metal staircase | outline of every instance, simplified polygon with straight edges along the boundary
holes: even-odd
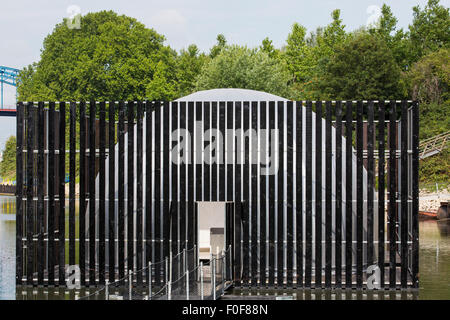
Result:
[[[448,132],[440,134],[422,141],[420,143],[419,148],[420,156],[419,154],[420,159],[424,159],[431,156],[435,155],[441,152],[446,148],[448,147],[448,143],[450,142],[450,131],[448,131]]]

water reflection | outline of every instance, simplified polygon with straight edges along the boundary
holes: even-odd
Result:
[[[7,196],[0,196],[0,300],[9,299],[15,299],[15,197]]]

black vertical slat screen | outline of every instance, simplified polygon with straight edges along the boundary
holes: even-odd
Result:
[[[305,287],[309,288],[311,287],[312,265],[312,214],[313,210],[312,205],[312,102],[308,101],[306,104],[306,120],[305,127],[306,133],[305,166],[305,179],[306,183],[305,185],[306,189],[305,202],[305,240],[306,238],[305,247]]]
[[[163,203],[162,226],[162,238],[163,254],[162,259],[168,258],[169,253],[169,243],[168,239],[169,223],[169,215],[170,205],[169,201],[170,197],[169,190],[170,180],[169,145],[169,127],[170,121],[169,117],[170,113],[170,107],[169,102],[165,102],[162,104],[163,122],[163,143],[162,147],[163,153],[163,164],[162,162],[163,170],[162,176],[163,180],[162,182],[163,194]],[[164,268],[164,276],[166,271]]]
[[[47,103],[17,104],[17,168],[26,168],[17,172],[17,273],[16,284],[20,284],[24,275],[28,285],[47,285],[66,285],[66,263],[80,266],[82,284],[100,285],[126,276],[125,270],[139,270],[154,262],[152,276],[157,287],[165,286],[165,266],[161,263],[166,257],[197,245],[197,201],[227,201],[225,230],[226,248],[232,245],[233,273],[234,286],[273,287],[340,288],[345,265],[345,287],[362,289],[364,268],[376,262],[381,270],[381,288],[384,288],[385,250],[389,251],[389,288],[418,287],[418,103],[392,101],[387,105],[389,128],[385,130],[385,102],[345,101],[345,113],[341,101],[315,102],[315,118],[313,122],[313,101],[307,101],[305,111],[300,101],[240,102],[136,102],[122,103],[90,102],[87,116],[84,102],[71,102],[66,118],[66,103]],[[79,220],[75,215],[77,169],[80,175]],[[65,214],[66,164],[68,168],[68,225]],[[135,274],[136,285],[144,285],[148,272]],[[185,130],[191,139],[171,134],[177,129]],[[185,142],[187,146],[171,156],[172,148]],[[385,183],[388,187],[387,217],[385,213]],[[77,234],[77,221],[79,225],[79,244],[76,248]],[[388,235],[386,240],[384,228],[387,222]],[[389,151],[386,155],[386,132]],[[397,114],[397,103],[402,107]]]
[[[189,233],[187,239],[187,249],[193,248],[195,239],[196,230],[197,226],[195,222],[194,205],[194,166],[189,164],[187,167],[187,198],[188,202],[187,225],[187,232]],[[195,123],[194,111],[195,107],[193,102],[188,102],[188,119],[187,126],[188,132],[192,133],[194,130],[194,121]],[[193,164],[194,162],[194,156],[193,147],[195,142],[191,138],[191,142],[188,146],[188,163]]]
[[[267,175],[262,174],[259,176],[260,180],[260,192],[259,199],[260,221],[260,249],[259,253],[260,271],[260,286],[265,288],[266,282],[266,267],[267,237],[266,231],[267,205],[267,198],[266,187]],[[266,164],[267,162],[267,145],[266,141],[270,135],[266,134],[266,136],[260,134],[260,141],[259,139],[260,148],[259,152],[260,162]],[[267,119],[266,102],[260,102],[259,113],[259,124],[261,131],[267,129]],[[259,171],[262,171],[262,165]],[[226,171],[228,172],[232,173],[232,171]]]
[[[27,193],[26,208],[26,253],[27,251],[26,266],[27,284],[33,284],[34,282],[33,276],[34,268],[33,262],[34,248],[35,246],[33,240],[33,216],[34,212],[33,189],[33,169],[34,147],[34,142],[33,140],[34,134],[33,103],[28,103],[26,108],[27,116],[26,134],[27,148],[26,177],[26,189]]]
[[[213,131],[211,131],[211,136],[210,145],[212,146],[213,142],[217,143],[216,144],[216,148],[211,148],[211,201],[218,201],[217,194],[218,181],[217,179],[218,167],[217,162],[218,158],[217,157],[218,145],[217,136],[215,135],[213,136]],[[211,102],[211,129],[216,129],[218,128],[217,124],[218,114],[217,115],[218,110],[218,106],[217,102]],[[215,159],[215,161],[212,160]],[[213,153],[214,150],[214,155]]]
[[[373,143],[374,139],[374,102],[369,100],[367,111],[368,124],[367,127],[367,265],[369,266],[373,264],[374,258],[374,251],[373,247],[374,235],[374,227],[373,223],[374,211],[374,190],[375,186],[374,181],[374,147]]]
[[[337,100],[335,108],[335,117],[336,121],[335,132],[335,284],[337,288],[341,288],[342,284],[342,249],[343,251],[342,242],[342,102]]]
[[[118,266],[119,274],[118,278],[121,279],[125,276],[125,250],[124,252],[125,244],[125,199],[124,190],[125,180],[124,178],[125,162],[125,104],[122,100],[119,103],[119,111],[118,134],[118,158],[118,205]]]
[[[153,106],[152,102],[148,101],[145,104],[145,110],[146,112],[145,117],[146,121],[145,126],[145,141],[146,139],[145,154],[146,159],[145,168],[145,237],[145,248],[146,266],[152,259],[152,244],[153,246],[152,237],[152,202],[153,204],[152,195],[152,160],[153,154],[152,150],[153,146],[153,131],[152,127],[153,113]]]
[[[250,252],[249,247],[250,243],[249,240],[249,230],[250,208],[249,194],[250,194],[249,165],[249,161],[250,138],[245,137],[245,132],[248,132],[249,128],[249,102],[244,102],[243,105],[243,142],[242,149],[244,152],[244,154],[240,156],[243,157],[243,173],[242,180],[248,182],[242,184],[242,191],[244,204],[243,217],[243,259],[242,263],[243,267],[243,285],[247,286],[249,283]]]
[[[293,232],[294,226],[293,213],[293,194],[294,190],[293,179],[293,174],[287,174],[286,177],[286,227],[286,271],[287,275],[286,282],[287,287],[292,287],[293,283],[293,258],[294,260],[293,239],[294,235]],[[286,152],[287,158],[286,160],[287,164],[286,173],[293,172],[293,140],[294,136],[293,123],[294,116],[293,111],[294,110],[292,101],[288,101],[286,108]]]
[[[137,270],[141,270],[144,266],[143,265],[143,200],[143,129],[144,105],[140,100],[137,104],[137,111],[136,115],[137,129],[137,151],[136,168],[137,186],[136,190],[137,194],[136,231],[136,256]],[[142,286],[143,276],[143,272],[137,272],[137,284]]]
[[[60,286],[65,284],[65,158],[66,156],[65,151],[65,147],[66,115],[66,107],[64,102],[59,103],[59,160],[58,166],[59,168],[59,205],[58,228],[58,246],[59,280],[59,284]]]
[[[89,166],[88,170],[89,174],[89,219],[89,285],[93,287],[96,283],[96,232],[95,228],[96,224],[95,210],[96,204],[95,176],[96,154],[96,132],[95,128],[96,112],[96,105],[95,101],[91,101],[89,107]],[[61,174],[60,170],[60,179],[64,179],[64,174]]]
[[[296,102],[296,120],[295,124],[296,128],[296,262],[297,288],[303,287],[303,212],[303,139],[303,102]]]
[[[352,161],[353,150],[352,145],[352,122],[353,118],[352,109],[352,101],[346,101],[346,132],[345,155],[345,162],[346,185],[345,230],[346,234],[345,241],[346,245],[345,254],[345,268],[346,288],[352,288],[352,247],[353,249],[352,240],[353,240],[352,233],[352,229],[353,197],[352,192],[353,194]]]
[[[326,105],[326,113],[325,148],[325,159],[326,181],[325,186],[326,190],[325,199],[325,245],[326,249],[325,256],[325,287],[331,287],[332,269],[332,126],[331,119],[332,117],[331,102],[327,100]]]
[[[180,188],[179,192],[180,200],[180,239],[181,243],[180,251],[186,249],[186,241],[187,237],[186,232],[186,219],[187,215],[186,214],[187,208],[186,204],[187,200],[186,183],[187,179],[186,170],[186,165],[185,161],[181,161],[179,168],[180,172]],[[187,124],[186,120],[187,118],[187,111],[188,105],[184,102],[180,102],[180,120],[179,118],[180,125],[180,129],[187,129]],[[183,150],[183,156],[186,160],[186,154],[184,154],[187,150]]]
[[[106,141],[106,130],[105,132],[106,124],[106,115],[105,102],[100,102],[99,107],[99,206],[98,204],[99,211],[98,234],[99,241],[98,246],[99,284],[105,284],[105,252],[106,248],[105,243],[106,233],[106,227],[105,223],[106,219],[105,192],[107,191],[105,190],[106,184],[105,179]]]
[[[154,126],[155,148],[154,181],[154,231],[154,262],[158,262],[163,260],[161,253],[161,241],[160,243],[161,235],[161,102],[156,102],[154,117],[155,117]],[[155,264],[155,282],[158,286],[162,281],[160,272],[161,272],[161,264]]]
[[[400,195],[401,199],[400,223],[401,254],[401,287],[407,287],[408,258],[408,182],[408,138],[407,134],[408,130],[408,106],[406,101],[402,101],[401,104],[401,167],[400,165],[401,183]]]
[[[363,105],[361,101],[358,101],[356,113],[357,113],[356,135],[357,153],[357,166],[356,170],[357,186],[357,199],[356,222],[356,230],[357,235],[356,237],[357,243],[356,266],[357,289],[362,288],[363,256],[363,192],[361,192],[363,189],[363,121]]]
[[[69,147],[70,151],[69,160],[69,265],[75,265],[75,178],[76,172],[75,170],[76,164],[76,110],[77,104],[73,101],[70,105],[70,116],[69,124],[70,128],[69,139]]]
[[[322,102],[318,101],[316,105],[315,142],[316,142],[315,151],[315,222],[315,252],[314,256],[315,260],[315,288],[321,288],[322,284],[322,218],[323,214],[322,207],[322,136]]]
[[[219,201],[226,201],[226,164],[225,151],[226,145],[221,146],[221,148],[219,144],[219,181],[218,185],[219,193]],[[225,144],[226,134],[225,128],[226,124],[226,106],[225,102],[219,102],[219,131],[222,137],[222,141],[218,142]]]
[[[86,107],[85,102],[80,102],[80,142],[79,173],[80,177],[79,182],[80,187],[79,212],[79,256],[80,272],[81,274],[80,279],[81,285],[85,285],[86,271],[86,257],[85,253],[86,243],[85,241],[86,237],[85,233],[86,229],[86,140],[87,136],[86,131]],[[49,156],[49,199],[53,201],[53,185],[52,181],[54,176],[53,174],[54,170],[54,139],[53,135],[54,125],[54,106],[51,102],[49,112],[49,147],[50,151]],[[53,227],[54,219],[54,202],[52,201],[49,205],[49,221]],[[54,234],[53,233],[49,223],[49,234]],[[53,270],[53,269],[49,264],[49,272]],[[49,256],[51,256],[51,252],[49,249]],[[50,244],[53,242],[49,240]]]
[[[16,137],[16,168],[19,170],[16,170],[16,243],[16,285],[21,285],[23,280],[23,260],[24,262],[23,253],[23,189],[23,156],[24,134],[24,112],[25,114],[24,104],[21,102],[17,104],[16,128],[17,132]]]
[[[179,245],[178,228],[179,223],[178,218],[179,213],[178,190],[178,172],[179,154],[172,153],[172,161],[171,165],[172,169],[172,195],[171,193],[172,203],[171,201],[173,214],[172,219],[172,253],[177,254],[179,249]],[[173,102],[172,105],[171,124],[172,122],[172,133],[176,132],[178,129],[178,102]],[[175,145],[180,143],[180,137],[179,133],[175,137],[173,133],[172,135],[172,149]]]
[[[385,276],[385,207],[385,109],[384,102],[380,102],[378,113],[378,242],[378,266],[380,270],[380,286],[384,288]]]
[[[396,154],[397,149],[396,128],[397,124],[396,119],[396,102],[391,100],[389,112],[389,177],[388,175],[389,183],[389,190],[388,188],[389,196],[388,216],[389,236],[389,288],[395,288],[396,284],[396,233],[396,210],[397,206],[396,201]]]
[[[413,102],[412,111],[412,177],[410,177],[412,184],[412,284],[413,288],[418,288],[419,262],[419,223],[418,219],[419,201],[419,175],[418,177],[419,169],[419,107],[418,102]]]
[[[268,283],[269,287],[274,285],[275,277],[275,213],[275,174],[269,174],[269,206],[268,210],[269,220],[269,237],[268,241],[269,249],[269,261],[268,268],[269,272],[268,277]],[[271,134],[272,130],[275,130],[275,109],[276,107],[275,102],[270,101],[268,106],[269,122],[269,134]],[[272,161],[277,161],[275,158],[276,153],[275,152],[276,145],[269,144],[268,149],[269,147],[269,153],[268,155],[271,162],[269,164],[270,167],[275,165]],[[236,177],[238,176],[236,172]]]
[[[115,242],[116,236],[115,232],[117,223],[115,212],[116,203],[115,202],[115,162],[115,140],[116,136],[115,132],[115,110],[116,110],[114,101],[109,103],[108,118],[108,146],[109,150],[108,157],[109,161],[108,186],[108,227],[109,233],[108,238],[109,270],[109,282],[111,283],[115,281],[115,268],[116,246]]]
[[[278,179],[277,202],[277,255],[276,253],[277,261],[277,286],[282,288],[283,284],[283,278],[284,246],[284,176],[284,109],[285,105],[284,102],[277,102],[278,122],[277,126],[278,130],[278,166],[277,175]]]
[[[258,264],[258,245],[257,241],[258,231],[258,212],[257,208],[258,200],[258,182],[257,169],[258,169],[256,161],[257,161],[258,147],[258,136],[255,136],[256,141],[250,141],[251,147],[250,166],[251,174],[250,172],[251,192],[251,228],[250,232],[251,240],[251,286],[257,286]],[[258,118],[258,102],[251,102],[251,130],[257,134],[258,134],[257,122]]]
[[[44,242],[45,225],[44,220],[45,216],[44,205],[44,139],[45,135],[44,112],[44,103],[39,101],[37,113],[37,141],[38,139],[37,147],[38,151],[37,168],[37,173],[38,177],[37,184],[37,192],[38,196],[37,203],[37,233],[38,237],[37,242],[37,263],[38,281],[38,285],[44,285],[44,265],[45,261]],[[73,233],[71,238],[74,246],[75,232],[74,234],[75,224],[74,218],[71,225]],[[75,260],[73,256],[73,265]]]
[[[126,195],[127,203],[126,219],[127,223],[127,271],[134,271],[134,201],[134,152],[135,148],[134,141],[134,130],[135,106],[134,102],[128,102],[127,105],[127,152],[127,197]]]
[[[242,239],[241,233],[244,226],[242,221],[244,217],[243,206],[241,194],[241,186],[242,172],[241,168],[242,160],[242,154],[241,150],[236,149],[238,148],[242,148],[242,140],[240,135],[237,135],[235,141],[235,177],[234,184],[235,196],[234,201],[237,207],[236,211],[237,215],[235,227],[235,233],[237,238],[235,241],[236,248],[235,251],[235,257],[236,269],[239,277],[236,281],[236,286],[241,286],[240,278],[241,278],[242,261],[241,257]],[[242,110],[242,106],[241,102],[235,102],[235,119],[234,117],[235,125],[234,123],[236,132],[242,128],[242,119],[241,114]],[[205,171],[205,183],[208,184],[207,176]],[[204,120],[205,125],[208,122]],[[205,198],[204,201],[207,201],[208,199]],[[206,164],[205,167],[209,167]],[[206,126],[205,131],[206,133]]]

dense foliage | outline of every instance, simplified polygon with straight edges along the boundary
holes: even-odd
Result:
[[[3,155],[2,160],[0,163],[0,177],[6,180],[15,180],[16,156],[16,137],[12,136],[8,138],[8,139],[5,145],[5,149],[3,151]]]

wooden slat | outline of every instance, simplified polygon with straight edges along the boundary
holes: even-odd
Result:
[[[241,166],[242,161],[241,160],[242,152],[236,148],[242,144],[240,142],[236,144],[235,155],[235,189],[235,196],[234,200],[237,207],[236,212],[236,219],[235,228],[236,236],[235,243],[236,247],[235,252],[235,260],[238,277],[235,281],[236,281],[236,286],[241,286],[241,278],[242,262],[241,258],[242,240],[241,234],[243,226],[242,227],[243,211],[243,199],[241,194],[242,164]],[[234,120],[235,124],[235,133],[242,128],[242,122],[241,118],[242,106],[241,102],[235,102],[235,116]],[[236,139],[242,139],[239,135]],[[207,119],[205,112],[205,119]]]
[[[59,106],[60,107],[59,118],[59,165],[59,215],[58,219],[59,239],[58,253],[59,261],[59,286],[65,284],[65,160],[66,156],[65,149],[66,151],[65,144],[66,118],[66,107],[64,102],[61,102]]]
[[[278,133],[279,137],[278,144],[278,169],[277,173],[278,181],[277,204],[277,286],[281,288],[284,284],[283,278],[284,250],[284,199],[285,201],[284,192],[284,123],[285,125],[284,116],[284,110],[285,106],[284,102],[278,102],[277,106],[278,110]]]
[[[96,232],[95,228],[96,224],[95,209],[96,196],[95,183],[95,174],[96,152],[96,132],[95,128],[96,110],[96,105],[95,101],[91,101],[89,108],[89,169],[88,167],[89,175],[89,286],[96,286],[96,254],[95,250],[96,244]]]
[[[353,152],[352,147],[352,122],[353,118],[352,109],[352,101],[346,101],[346,138],[345,155],[346,194],[345,217],[345,227],[346,235],[345,239],[346,243],[345,256],[345,267],[346,288],[352,288],[352,260],[353,262],[352,243],[353,239],[352,234],[352,222],[353,214],[352,210],[353,206],[353,185],[352,170],[353,166],[352,161],[352,156]]]
[[[331,288],[332,268],[332,110],[331,101],[326,101],[326,122],[325,143],[326,147],[325,154],[325,168],[326,172],[325,199],[325,288]]]
[[[374,260],[374,226],[373,222],[374,218],[374,190],[375,186],[374,181],[374,102],[369,100],[367,111],[368,124],[367,129],[367,147],[368,151],[367,168],[367,226],[367,265],[369,266],[373,264]]]
[[[170,177],[169,147],[170,139],[169,127],[170,121],[170,106],[168,101],[164,102],[162,107],[163,117],[163,177],[163,215],[162,217],[163,221],[162,231],[163,259],[166,259],[169,255],[169,239],[170,215],[170,193],[169,195]],[[164,268],[164,275],[166,274],[166,270]]]
[[[122,279],[125,275],[125,231],[125,203],[124,190],[125,180],[124,176],[125,168],[125,156],[124,158],[125,150],[125,104],[122,100],[119,103],[119,112],[118,135],[119,144],[118,149],[119,149],[118,154],[119,159],[118,160],[119,163],[118,168],[118,249],[119,279]]]
[[[257,206],[259,197],[258,196],[258,186],[257,157],[258,137],[256,136],[250,141],[251,145],[250,165],[251,187],[251,210],[250,214],[251,226],[250,234],[251,240],[251,284],[253,287],[257,287],[258,267],[258,238],[257,240],[258,232],[258,213]],[[258,132],[257,126],[258,112],[258,102],[251,102],[251,128],[252,132]]]
[[[286,271],[287,275],[286,282],[287,287],[292,287],[293,283],[293,258],[294,254],[293,249],[293,233],[294,229],[293,208],[293,194],[294,190],[293,179],[293,140],[294,136],[293,123],[294,115],[293,110],[294,110],[292,101],[288,101],[286,107],[286,117],[287,121],[286,128],[286,144],[287,148],[286,151],[287,161],[286,190],[286,242],[287,240],[286,249]]]
[[[38,150],[37,167],[37,194],[38,198],[37,205],[37,226],[36,230],[38,235],[37,250],[37,261],[38,281],[38,285],[44,285],[44,279],[45,254],[44,239],[45,227],[44,218],[45,214],[44,207],[44,148],[45,127],[44,114],[44,102],[39,102],[37,113],[37,146]],[[73,220],[73,229],[75,224]]]
[[[413,200],[412,205],[412,276],[412,284],[414,288],[418,288],[419,264],[419,223],[418,219],[419,203],[419,106],[418,102],[414,102],[412,108],[412,148],[413,152],[412,159],[412,196]]]
[[[70,107],[70,120],[69,146],[70,150],[69,159],[69,265],[75,265],[75,258],[76,254],[75,249],[75,186],[76,172],[75,170],[76,164],[76,110],[77,105],[75,102],[71,102]]]
[[[144,106],[142,101],[138,101],[137,104],[136,120],[137,124],[137,152],[136,167],[137,187],[136,185],[137,198],[136,209],[137,207],[136,218],[136,255],[137,271],[147,266],[143,264],[143,225],[144,227],[143,218],[143,149],[143,128]],[[136,278],[138,286],[141,286],[143,283],[143,272],[137,272],[137,278]]]
[[[335,108],[336,123],[335,136],[336,151],[335,162],[335,226],[335,285],[338,289],[342,287],[342,216],[342,102],[337,100]]]
[[[134,151],[135,147],[134,142],[134,135],[135,113],[135,106],[134,102],[127,102],[127,131],[128,135],[127,140],[127,196],[127,215],[127,268],[128,272],[130,271],[134,271],[134,219],[135,215],[134,210],[134,170],[135,172],[134,163]]]
[[[323,213],[322,208],[322,137],[322,116],[323,112],[322,107],[322,102],[318,101],[316,104],[316,113],[315,140],[316,144],[315,149],[315,216],[315,288],[322,288],[322,217]]]
[[[378,161],[378,242],[378,266],[380,270],[380,284],[381,288],[384,288],[385,270],[385,204],[385,106],[383,101],[379,102],[378,119],[378,152],[379,156]]]
[[[305,182],[306,192],[305,213],[306,217],[305,224],[306,222],[305,237],[306,241],[305,250],[305,288],[311,288],[312,260],[312,192],[312,102],[307,100],[306,107],[306,121],[305,125],[306,131],[306,146],[305,153],[306,151],[305,172],[306,178]]]
[[[396,213],[397,209],[396,200],[396,151],[397,147],[396,132],[396,102],[392,100],[390,104],[389,115],[389,178],[389,200],[388,213],[389,219],[388,223],[389,227],[389,288],[396,288]]]
[[[105,223],[106,219],[105,188],[106,188],[105,175],[105,165],[106,155],[105,151],[106,145],[106,134],[105,125],[106,119],[105,102],[100,102],[99,107],[99,157],[99,208],[98,231],[99,243],[98,247],[99,275],[99,284],[105,284],[105,253],[106,249],[105,242],[105,232],[106,227]]]
[[[243,268],[243,286],[249,286],[250,257],[249,242],[250,238],[249,235],[250,229],[249,231],[250,207],[250,201],[249,196],[250,192],[249,188],[251,187],[249,172],[249,159],[250,139],[251,138],[247,139],[244,133],[249,131],[249,102],[245,101],[243,104],[243,130],[244,134],[243,141],[244,144],[242,148],[244,152],[243,159],[244,157],[243,169],[243,173],[242,180],[246,182],[242,184],[243,191],[242,189],[244,203],[243,218],[243,262],[242,260]]]
[[[23,267],[23,260],[24,262],[23,253],[23,218],[24,214],[23,209],[23,158],[24,132],[24,106],[22,102],[17,104],[16,129],[16,141],[17,145],[16,150],[16,168],[20,169],[16,171],[16,241],[16,285],[22,285]]]
[[[34,259],[34,251],[35,245],[33,241],[33,232],[34,234],[33,225],[34,206],[33,195],[33,170],[34,152],[31,151],[34,150],[34,123],[33,119],[34,111],[33,112],[34,107],[32,103],[28,103],[26,108],[27,114],[26,129],[27,151],[26,174],[26,191],[27,195],[26,210],[26,246],[27,250],[26,271],[27,285],[33,285]]]
[[[115,190],[116,186],[115,179],[115,171],[116,167],[115,154],[115,139],[116,135],[115,128],[115,113],[116,107],[114,102],[109,102],[108,119],[108,140],[109,152],[108,157],[109,161],[108,186],[108,226],[109,233],[108,237],[109,271],[109,282],[111,283],[115,281],[116,271],[115,267],[116,247],[116,233],[115,233],[117,222],[115,212]]]
[[[188,237],[188,248],[191,249],[196,243],[196,234],[197,226],[195,222],[194,205],[194,185],[193,183],[195,178],[194,175],[194,157],[193,148],[195,141],[191,140],[191,144],[187,146],[189,149],[188,158],[189,164],[187,168],[187,185],[188,212],[187,219],[187,230],[190,230],[190,234]],[[194,109],[195,107],[193,102],[188,102],[188,119],[187,126],[188,132],[192,134],[194,130]]]
[[[408,266],[408,190],[408,175],[409,171],[408,164],[408,106],[407,101],[403,100],[401,104],[401,169],[400,173],[401,175],[401,191],[400,195],[401,199],[401,232],[400,236],[401,240],[401,288],[407,288]]]
[[[268,209],[269,219],[269,258],[268,271],[269,269],[268,285],[269,287],[274,285],[275,281],[275,174],[269,174],[269,211]],[[275,102],[269,101],[269,132],[275,129],[275,109],[276,107]],[[270,147],[269,156],[271,161],[270,166],[274,166],[273,161],[277,161],[275,157],[276,155],[275,151],[277,147],[271,143],[273,142],[269,140],[270,142]]]
[[[303,287],[303,281],[304,279],[303,274],[304,270],[303,259],[303,192],[303,152],[303,105],[302,101],[297,101],[296,104],[296,275],[297,277],[296,282],[297,288]]]
[[[152,238],[152,207],[153,203],[152,196],[152,160],[153,154],[152,150],[153,146],[153,108],[154,106],[152,102],[147,101],[145,106],[146,110],[145,137],[146,141],[145,154],[146,159],[145,168],[145,213],[145,235],[146,241],[145,252],[146,260],[146,267],[151,260],[152,262],[152,249],[153,245]]]
[[[357,185],[357,189],[358,191],[356,196],[357,200],[356,223],[357,224],[356,231],[357,250],[356,259],[356,270],[357,288],[362,289],[363,265],[363,199],[363,152],[363,105],[362,101],[357,101],[357,128],[356,132],[357,154],[357,167],[356,171]]]
[[[160,238],[161,240],[161,152],[162,148],[161,143],[161,102],[157,101],[154,115],[155,119],[154,123],[155,127],[155,133],[154,131],[155,139],[155,161],[154,168],[155,166],[154,181],[154,199],[155,203],[154,216],[154,261],[155,263],[163,260],[162,255]],[[155,264],[155,281],[156,285],[160,285],[162,282],[160,271],[161,273],[161,264]]]
[[[86,222],[86,143],[87,139],[86,124],[86,106],[85,102],[80,102],[80,144],[79,171],[80,178],[79,183],[80,187],[79,212],[79,260],[81,277],[80,275],[80,282],[83,287],[86,283],[86,257],[85,252],[86,244],[85,240]],[[53,112],[54,110],[54,105],[50,104],[49,115],[49,146],[50,150],[49,157],[49,200],[51,200],[50,194],[51,190],[53,196],[53,182],[52,184],[54,168],[53,165],[54,160],[54,144],[53,129],[54,127],[52,118],[54,118]],[[49,235],[52,234],[50,226],[50,222],[54,223],[54,219],[50,213],[54,213],[54,203],[49,202]],[[53,269],[49,267],[49,272]],[[49,249],[49,256],[51,251]]]
[[[259,197],[260,213],[260,250],[259,254],[260,268],[260,286],[265,288],[267,279],[266,274],[267,268],[266,261],[267,239],[266,227],[267,209],[267,194],[266,190],[267,186],[267,175],[263,174],[259,174],[260,182],[260,193]],[[260,134],[260,164],[267,164],[268,153],[267,155],[268,149],[267,141],[269,136],[267,131],[265,131],[267,135],[262,135],[263,130],[266,130],[267,130],[267,123],[266,102],[260,102],[259,118]],[[264,167],[262,165],[259,171],[262,171]]]

